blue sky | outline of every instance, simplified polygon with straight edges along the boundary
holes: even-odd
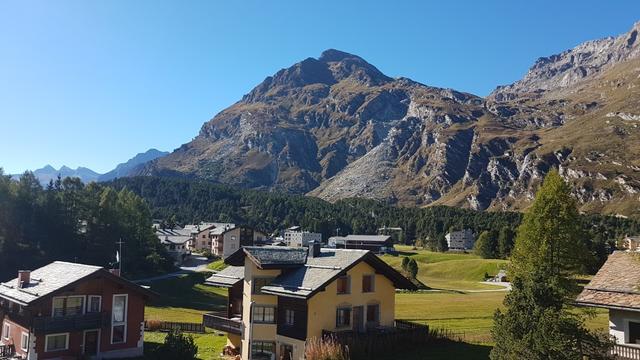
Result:
[[[153,147],[170,151],[195,137],[203,123],[237,100],[267,76],[307,57],[317,57],[324,49],[335,48],[359,55],[390,76],[405,76],[426,84],[486,95],[497,85],[513,82],[523,75],[536,58],[559,52],[583,41],[626,32],[640,17],[640,1],[522,1],[266,1],[262,0],[154,1],[107,0],[95,1],[43,1],[1,0],[0,5],[0,166],[10,173],[52,165],[85,166],[104,173],[137,153]]]

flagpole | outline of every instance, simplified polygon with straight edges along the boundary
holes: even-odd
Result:
[[[119,275],[122,276],[122,258],[123,260],[122,245],[123,243],[121,237],[120,239],[116,244],[120,245],[119,246],[119,259],[117,259],[119,264]]]

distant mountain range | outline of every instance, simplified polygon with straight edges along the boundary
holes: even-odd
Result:
[[[349,197],[376,198],[403,205],[445,204],[476,209],[522,209],[527,207],[545,174],[555,167],[573,185],[583,211],[640,216],[640,22],[626,33],[619,36],[587,42],[562,53],[538,59],[523,79],[510,85],[499,87],[487,97],[424,85],[406,78],[391,78],[358,56],[336,50],[327,50],[318,58],[308,58],[267,78],[241,99],[203,125],[197,137],[169,154],[138,168],[132,174],[193,177],[258,189],[273,189],[316,196],[332,201]]]
[[[166,155],[170,153],[152,149],[142,153],[140,153],[124,163],[118,164],[116,168],[104,174],[100,174],[90,169],[83,167],[72,169],[64,165],[60,169],[56,169],[49,164],[39,169],[33,170],[33,174],[37,177],[42,184],[46,184],[60,176],[61,178],[72,177],[80,178],[82,182],[86,183],[94,181],[108,181],[117,178],[127,176],[148,162]],[[11,176],[15,179],[19,178],[21,174],[16,174]]]

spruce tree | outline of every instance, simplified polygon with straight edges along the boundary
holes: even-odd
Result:
[[[571,275],[575,273],[588,257],[578,222],[578,211],[570,188],[555,170],[547,175],[534,201],[518,230],[509,270],[513,289],[505,298],[505,311],[496,310],[492,332],[496,344],[491,353],[491,360],[532,359],[581,359],[584,355],[591,359],[606,359],[610,343],[607,339],[589,331],[584,325],[585,315],[571,310],[577,287]]]

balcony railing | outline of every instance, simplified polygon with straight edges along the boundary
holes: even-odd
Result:
[[[110,314],[107,312],[100,312],[98,313],[89,313],[81,315],[64,317],[35,317],[32,319],[33,323],[34,332],[47,333],[73,331],[108,327],[110,324]]]
[[[615,359],[626,360],[640,360],[640,347],[634,347],[626,345],[615,344],[611,351],[611,355],[616,355]]]
[[[240,317],[229,318],[225,312],[219,312],[217,313],[208,313],[203,315],[203,324],[207,327],[215,329],[220,331],[241,335],[242,322]]]
[[[15,349],[14,345],[0,345],[0,358],[11,357],[14,355],[15,355]]]

